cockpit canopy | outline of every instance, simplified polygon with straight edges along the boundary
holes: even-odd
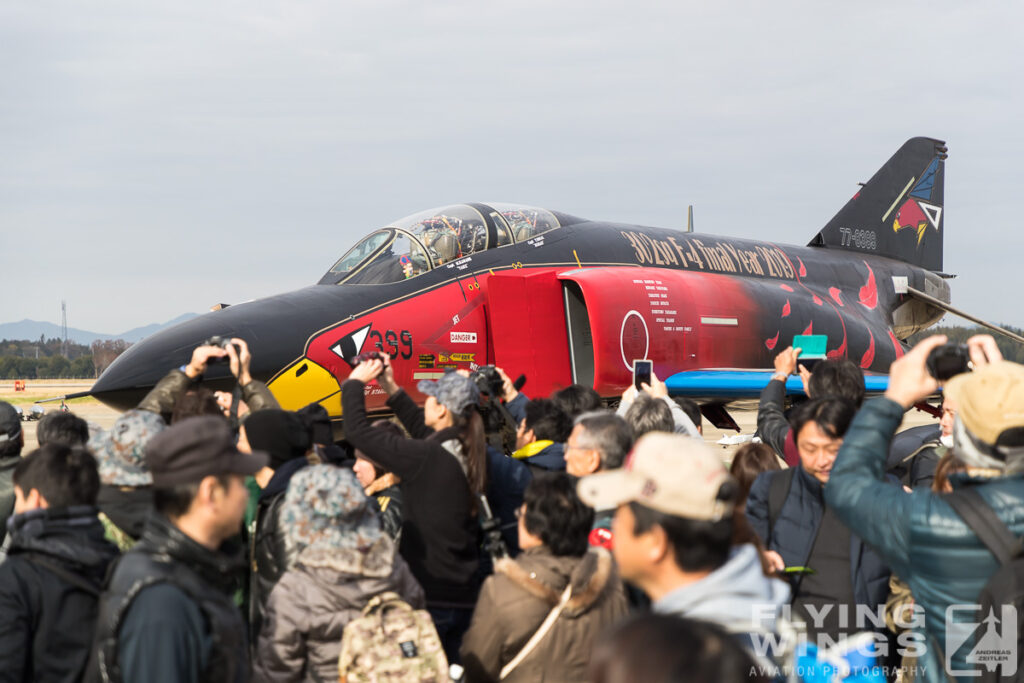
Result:
[[[558,216],[544,209],[510,204],[482,204],[474,203],[447,206],[418,213],[396,221],[372,233],[349,250],[321,280],[319,284],[389,284],[411,278],[448,263],[487,249],[497,248],[521,242],[564,225],[566,216]]]

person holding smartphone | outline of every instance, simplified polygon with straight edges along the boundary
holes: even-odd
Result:
[[[368,459],[398,475],[404,504],[400,552],[425,591],[427,604],[449,661],[457,664],[462,637],[468,627],[479,590],[478,572],[479,552],[478,496],[486,490],[487,459],[484,427],[477,409],[481,394],[472,379],[450,371],[437,380],[421,380],[416,388],[428,397],[421,409],[395,381],[388,354],[381,354],[358,363],[341,389],[346,439]],[[410,434],[410,439],[386,429],[374,429],[366,416],[364,386],[375,379],[388,395],[387,403]]]
[[[625,419],[638,396],[642,393],[662,402],[667,406],[672,419],[671,430],[666,425],[657,429],[652,429],[647,431],[672,431],[702,439],[699,428],[669,395],[667,387],[654,373],[652,360],[638,359],[634,362],[634,382],[623,393],[616,414]],[[643,415],[634,410],[632,423],[644,423],[652,425],[660,424],[662,416],[657,414]],[[643,413],[656,411],[662,413],[661,407],[646,402],[648,410]]]

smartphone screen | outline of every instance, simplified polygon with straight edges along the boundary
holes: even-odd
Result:
[[[637,390],[641,390],[641,385],[646,384],[650,387],[652,375],[652,361],[648,360],[633,360],[633,369],[634,385]]]
[[[793,347],[802,349],[801,353],[799,357],[799,361],[821,359],[826,358],[828,335],[796,335],[793,339]]]

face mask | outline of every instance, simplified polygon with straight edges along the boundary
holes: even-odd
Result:
[[[1006,467],[1006,462],[984,451],[975,441],[961,421],[958,415],[954,423],[953,435],[956,457],[970,468],[989,469],[1004,471]]]
[[[941,435],[939,440],[940,440],[941,445],[947,448],[952,448],[954,444],[954,439],[951,433],[950,435]]]

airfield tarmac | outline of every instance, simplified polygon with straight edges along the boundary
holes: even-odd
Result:
[[[0,399],[19,406],[27,413],[36,401],[88,390],[92,386],[93,380],[26,380],[25,392],[15,392],[13,381],[7,380],[0,382]],[[120,413],[92,398],[81,398],[68,401],[67,405],[74,413],[104,429],[109,429]],[[733,402],[729,411],[742,429],[742,434],[751,435],[756,428],[756,416],[757,402],[752,400]],[[705,419],[704,424],[705,441],[720,454],[724,463],[729,463],[738,445],[722,445],[715,443],[724,437],[736,436],[735,431],[724,431],[711,426]],[[901,429],[931,423],[936,420],[925,413],[913,410],[905,416]],[[26,452],[37,446],[36,431],[37,421],[24,421],[22,425],[25,433]],[[40,404],[48,411],[60,409],[60,401]]]

